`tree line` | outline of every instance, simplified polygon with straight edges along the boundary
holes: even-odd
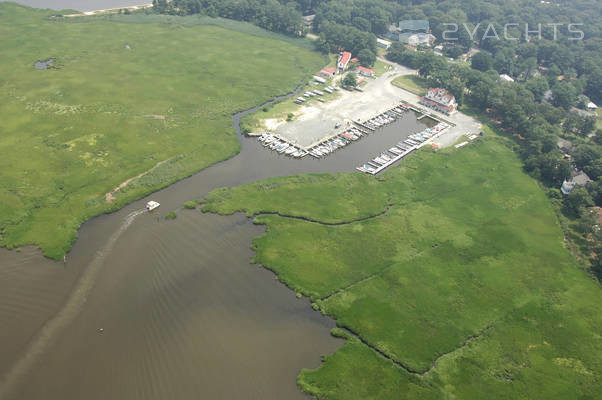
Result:
[[[177,15],[203,14],[212,17],[219,17],[250,22],[267,30],[285,34],[291,36],[300,36],[304,34],[302,14],[295,3],[288,3],[284,4],[275,0],[175,0],[171,1],[163,0],[153,0],[153,11],[159,13]]]

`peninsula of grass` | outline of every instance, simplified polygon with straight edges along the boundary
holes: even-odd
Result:
[[[52,10],[37,10],[10,3],[0,3],[0,155],[0,246],[11,248],[28,244],[37,244],[48,257],[62,259],[76,238],[78,226],[93,216],[118,209],[129,202],[155,191],[216,162],[235,155],[240,147],[230,116],[293,90],[327,63],[324,56],[309,50],[311,43],[278,35],[245,23],[197,16],[183,17],[136,14],[70,18],[60,17]],[[35,62],[52,60],[48,69],[36,69]]]
[[[426,79],[416,75],[404,75],[398,77],[392,81],[392,84],[419,96],[424,96],[428,87]]]
[[[297,381],[303,390],[321,399],[594,399],[602,390],[602,340],[600,336],[602,293],[598,284],[585,273],[563,245],[563,236],[551,204],[536,182],[524,173],[507,140],[493,134],[460,149],[422,150],[377,178],[359,174],[312,175],[277,178],[213,192],[206,196],[203,210],[227,214],[242,210],[266,227],[267,233],[254,241],[257,262],[274,271],[280,280],[297,292],[311,297],[314,306],[337,321],[337,336],[347,337],[346,345],[325,359],[318,370],[303,370]]]

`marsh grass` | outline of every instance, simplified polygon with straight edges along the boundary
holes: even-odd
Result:
[[[199,203],[199,201],[195,201],[197,200],[193,201],[189,201],[185,203],[183,207],[186,209],[192,210],[196,209]]]
[[[563,235],[552,206],[537,182],[523,172],[520,161],[509,147],[513,143],[487,129],[487,135],[461,149],[421,150],[377,178],[358,174],[310,175],[271,179],[229,189],[219,189],[207,195],[204,210],[225,213],[244,211],[266,227],[266,234],[254,240],[255,260],[276,273],[280,280],[297,292],[311,297],[314,308],[335,318],[338,326],[347,328],[362,340],[346,333],[347,343],[333,355],[325,357],[323,365],[315,371],[304,370],[297,381],[303,390],[319,398],[337,399],[522,398],[595,398],[602,390],[599,337],[602,321],[600,288],[578,265],[563,245]]]
[[[2,39],[0,69],[0,246],[11,248],[28,244],[37,244],[49,258],[61,259],[75,241],[79,225],[93,216],[119,209],[124,205],[237,153],[240,146],[230,119],[231,114],[261,104],[277,95],[289,92],[327,63],[322,55],[308,51],[307,41],[281,36],[244,23],[205,17],[181,17],[137,14],[74,18],[57,18],[52,10],[36,10],[11,3],[0,3],[0,35]],[[36,70],[34,62],[51,58],[60,69]],[[130,184],[112,194],[114,198],[106,201],[105,195],[123,182],[138,175]]]

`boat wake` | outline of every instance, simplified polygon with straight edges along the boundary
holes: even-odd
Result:
[[[0,381],[0,400],[8,399],[13,396],[21,383],[23,378],[35,363],[36,359],[45,351],[61,331],[72,322],[82,309],[95,283],[97,277],[102,268],[106,256],[111,253],[113,247],[119,238],[133,222],[136,217],[146,212],[146,208],[134,211],[127,215],[118,230],[112,234],[105,245],[100,249],[81,275],[68,298],[60,310],[42,326],[26,347],[20,357],[6,375]]]

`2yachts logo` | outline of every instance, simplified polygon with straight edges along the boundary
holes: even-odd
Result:
[[[464,29],[472,41],[478,40],[480,41],[488,39],[500,40],[504,39],[517,41],[522,39],[526,41],[543,38],[543,28],[547,29],[546,38],[556,41],[559,37],[559,32],[565,31],[567,35],[567,39],[573,41],[584,40],[585,33],[577,27],[585,25],[582,23],[550,23],[533,25],[516,23],[508,23],[502,26],[490,24],[485,24],[479,23],[475,26],[465,23],[460,24],[454,23],[442,23],[447,29],[442,32],[442,39],[446,41],[455,41],[459,40],[460,29]],[[423,20],[402,20],[394,30],[400,32],[419,32],[428,33],[430,28],[429,21]]]
[[[523,25],[516,23],[508,23],[503,26],[503,33],[502,35],[505,40],[518,40],[523,39],[527,41],[534,39],[542,39],[542,26],[551,27],[553,32],[553,40],[557,41],[559,29],[563,29],[565,26],[569,35],[567,39],[573,41],[584,39],[584,32],[574,28],[583,25],[582,23],[568,23],[570,24],[558,23],[536,24],[536,28],[530,27],[529,24],[524,24],[524,37],[510,36],[509,30],[516,32],[516,30],[522,31]],[[483,25],[482,36],[476,37],[477,33],[482,25],[480,23],[471,28],[467,23],[460,24],[466,31],[472,41],[477,40],[484,40],[488,39],[501,40],[500,35],[493,24]],[[458,33],[460,25],[453,23],[442,23],[450,29],[443,31],[442,38],[446,41],[454,41],[458,40]]]

